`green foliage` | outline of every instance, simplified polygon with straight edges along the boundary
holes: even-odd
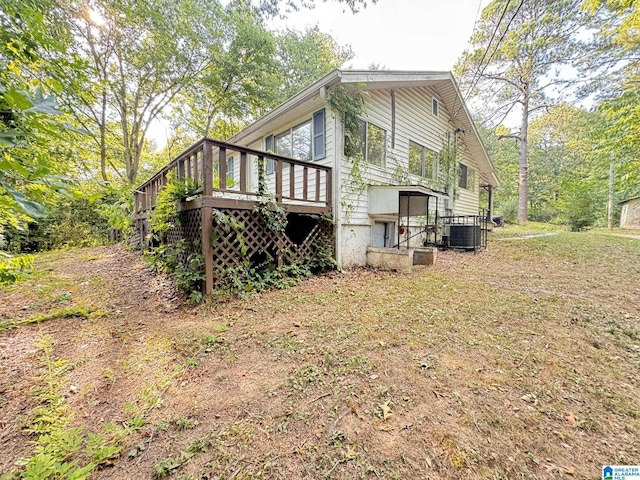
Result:
[[[186,178],[181,181],[174,176],[170,175],[167,183],[158,194],[156,200],[154,209],[149,218],[149,224],[152,231],[155,235],[159,235],[164,234],[179,224],[179,217],[178,213],[181,202],[185,201],[194,194],[195,187],[192,179]]]
[[[516,106],[521,111],[518,131],[500,136],[506,141],[513,139],[520,143],[517,159],[518,171],[519,220],[527,222],[529,201],[529,170],[528,166],[529,156],[527,139],[530,132],[529,123],[544,109],[559,102],[550,95],[553,88],[557,91],[575,84],[563,74],[584,54],[585,46],[575,32],[585,28],[589,19],[579,2],[571,0],[539,0],[527,2],[512,2],[504,0],[494,0],[485,7],[473,33],[469,50],[464,52],[455,69],[469,93],[479,96],[478,103],[484,104],[486,123],[496,130]]]
[[[204,260],[199,248],[199,244],[183,239],[174,243],[166,243],[166,234],[173,228],[180,225],[181,203],[189,199],[194,193],[194,185],[192,179],[181,181],[171,175],[167,184],[162,188],[157,197],[155,207],[149,218],[149,222],[151,229],[151,243],[156,242],[160,244],[148,253],[148,257],[155,269],[171,276],[179,290],[183,292],[195,303],[201,302],[203,298],[201,292],[201,283],[204,279]]]
[[[518,201],[517,197],[507,199],[503,200],[496,209],[496,213],[502,216],[505,223],[512,224],[517,222],[518,208]]]
[[[40,369],[38,380],[38,387],[33,391],[34,399],[41,404],[33,410],[31,422],[28,432],[38,437],[34,442],[33,454],[19,463],[25,468],[21,471],[7,473],[12,476],[2,478],[21,478],[33,480],[65,479],[86,480],[96,468],[118,456],[122,448],[116,438],[108,438],[100,434],[84,434],[82,427],[70,428],[74,417],[68,410],[65,398],[59,391],[64,374],[73,367],[68,361],[61,359],[53,360],[53,340],[49,337],[43,337],[38,341]],[[79,457],[81,453],[91,460],[82,462]]]
[[[65,188],[66,178],[60,175],[61,168],[52,157],[61,138],[69,139],[76,130],[62,120],[56,98],[66,88],[73,88],[77,78],[82,76],[84,65],[77,57],[67,53],[67,45],[69,40],[67,20],[56,7],[58,3],[53,0],[34,1],[28,0],[18,2],[1,0],[0,9],[3,13],[0,17],[0,225],[15,224],[23,217],[40,218],[44,213],[42,202],[55,191]]]
[[[105,313],[100,311],[92,312],[87,307],[73,306],[75,307],[63,308],[58,308],[54,309],[48,313],[42,313],[18,320],[0,320],[0,332],[18,327],[21,325],[36,323],[62,318],[88,318],[100,316]]]
[[[258,213],[260,215],[261,223],[269,230],[275,233],[284,233],[288,224],[286,212],[283,208],[279,206],[272,195],[264,195],[259,197],[257,202],[253,209],[254,213]]]
[[[200,251],[195,251],[194,244],[183,239],[172,244],[163,243],[149,252],[147,257],[155,269],[160,272],[169,274],[174,281],[178,289],[187,295],[192,302],[196,303],[201,302],[203,298],[201,292],[201,283],[204,279],[204,260]]]
[[[580,231],[595,224],[598,217],[598,200],[602,205],[602,195],[598,196],[594,190],[594,184],[586,179],[582,181],[572,179],[568,185],[563,190],[563,194],[558,202],[561,210],[560,221],[569,226],[572,231]]]
[[[279,68],[278,73],[283,79],[283,85],[278,88],[278,103],[285,100],[331,71],[340,68],[356,56],[349,46],[342,47],[329,35],[320,31],[318,26],[308,27],[302,32],[289,29],[276,38],[277,59]]]
[[[34,259],[32,255],[9,256],[0,252],[0,287],[6,286],[15,282],[32,271],[34,267]]]
[[[327,101],[331,109],[343,123],[343,130],[345,142],[344,152],[347,157],[353,157],[358,152],[362,151],[360,130],[361,126],[361,119],[364,113],[365,105],[363,94],[365,88],[361,85],[353,86],[347,86],[341,85],[330,90],[327,96]]]

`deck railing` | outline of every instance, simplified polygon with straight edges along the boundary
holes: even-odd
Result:
[[[249,200],[263,193],[273,194],[276,201],[280,204],[306,205],[323,208],[330,211],[332,198],[332,171],[331,167],[294,159],[233,144],[206,138],[204,138],[182,153],[146,182],[136,189],[134,196],[135,214],[144,214],[154,207],[159,192],[168,182],[170,171],[180,180],[191,179],[196,189],[196,195],[207,197],[215,196]],[[227,160],[231,153],[239,162],[239,168],[234,167],[234,172],[239,172],[239,181],[227,181]],[[269,175],[265,173],[267,161],[272,161],[273,169]],[[259,174],[264,175],[263,192],[259,192]],[[256,168],[251,176],[250,165],[252,161],[256,163]]]

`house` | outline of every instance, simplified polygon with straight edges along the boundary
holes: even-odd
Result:
[[[334,70],[225,142],[204,139],[181,155],[136,191],[136,223],[140,238],[144,238],[146,217],[160,188],[165,184],[167,171],[174,169],[180,178],[188,176],[203,184],[200,193],[204,196],[187,207],[191,209],[204,208],[251,210],[259,196],[269,193],[289,214],[291,222],[283,245],[269,239],[272,257],[298,249],[309,252],[309,245],[303,246],[319,230],[328,231],[326,226],[316,228],[308,218],[331,213],[335,227],[331,233],[333,254],[341,267],[366,265],[368,247],[406,249],[452,241],[460,233],[480,231],[480,222],[491,217],[492,192],[499,184],[494,168],[483,146],[458,86],[450,72],[378,71]],[[484,188],[488,193],[487,212],[480,213],[480,192]],[[208,226],[210,213],[200,215]],[[255,236],[266,239],[267,233],[262,231]],[[255,252],[266,250],[256,243]]]
[[[635,197],[631,197],[619,203],[622,205],[620,223],[621,228],[630,229],[640,229],[640,195]]]

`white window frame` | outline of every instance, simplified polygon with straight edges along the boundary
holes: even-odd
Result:
[[[433,180],[435,180],[438,178],[439,168],[439,153],[419,143],[409,139],[409,154],[411,149],[411,143],[421,148],[421,173],[419,174],[413,173],[409,171],[410,174]],[[434,161],[432,167],[432,171],[430,175],[426,175],[426,167],[425,163],[426,157],[427,152],[433,154]]]
[[[276,149],[276,139],[285,135],[289,135],[291,148],[293,149],[293,131],[309,123],[311,132],[310,139],[310,154],[309,158],[298,160],[310,162],[317,161],[326,158],[326,112],[324,108],[315,112],[307,119],[291,127],[274,134],[269,135],[264,138],[264,147],[265,151],[271,151],[275,154],[280,155]],[[275,173],[275,161],[267,159],[266,172],[269,175]],[[322,131],[316,131],[316,126],[322,122]],[[293,150],[290,157],[294,159],[293,154]],[[271,148],[267,145],[271,142]]]

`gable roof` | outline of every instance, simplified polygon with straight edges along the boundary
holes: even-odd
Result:
[[[499,186],[497,175],[461,94],[458,86],[451,72],[435,71],[400,71],[378,70],[340,70],[336,69],[326,75],[286,101],[276,108],[229,139],[230,143],[239,143],[245,140],[254,141],[269,133],[268,127],[271,122],[284,116],[294,120],[308,110],[308,102],[318,102],[318,108],[323,107],[325,91],[337,84],[361,84],[367,90],[419,87],[434,87],[439,93],[441,102],[449,113],[455,129],[463,132],[465,142],[472,156],[478,164],[481,184],[489,184],[495,187]]]
[[[632,196],[634,197],[630,197],[619,202],[620,206],[621,205],[640,199],[640,196]]]

